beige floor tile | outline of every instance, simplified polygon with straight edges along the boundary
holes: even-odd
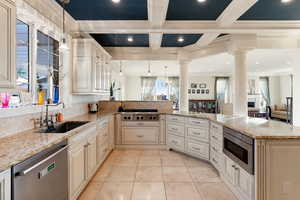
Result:
[[[145,156],[147,157],[142,156],[139,160],[138,165],[141,166],[160,166],[162,165],[160,156]]]
[[[163,159],[163,157],[174,158],[183,158],[183,154],[178,153],[173,151],[162,150],[161,152],[160,150],[160,155]]]
[[[135,177],[136,169],[136,167],[128,167],[114,166],[109,174],[105,180],[108,181],[126,181],[131,182],[129,181],[134,181]]]
[[[102,187],[100,191],[95,199],[96,200],[131,200],[131,194],[133,187],[133,182],[121,182],[123,183],[115,182],[105,182]]]
[[[123,150],[122,156],[132,156],[137,157],[141,156],[142,152],[141,150],[125,150],[124,152]]]
[[[198,182],[221,182],[221,180],[217,172],[217,171],[212,168],[196,167],[188,167],[188,170],[193,180],[193,181]]]
[[[187,168],[183,167],[163,167],[163,180],[166,182],[192,182],[192,179],[187,170]]]
[[[105,163],[104,163],[102,167],[100,167],[100,168],[96,173],[93,179],[91,180],[93,181],[100,182],[98,181],[102,182],[100,181],[105,181],[105,180],[109,175],[113,167],[111,166],[113,165],[109,165]]]
[[[137,166],[139,159],[138,157],[132,156],[125,156],[121,157],[117,159],[114,160],[113,165],[120,166]]]
[[[224,183],[195,183],[196,186],[198,190],[203,199],[208,200],[237,200],[237,199],[234,195]]]
[[[163,157],[161,158],[162,162],[162,166],[181,166],[181,167],[185,166],[185,164],[183,160],[183,159],[175,157],[172,158],[168,157]]]
[[[193,184],[194,183],[176,183],[168,182],[170,183],[165,183],[167,199],[170,200],[203,200],[197,191],[197,190]],[[205,200],[207,200],[206,198]]]
[[[191,167],[199,167],[212,168],[212,165],[207,162],[203,161],[202,160],[190,157],[189,157],[185,159],[184,158],[184,162],[186,166]]]
[[[136,181],[141,182],[158,182],[163,181],[162,174],[162,168],[160,167],[156,167],[142,166],[137,168],[136,177]]]
[[[78,199],[79,200],[95,200],[95,199],[97,195],[100,191],[103,184],[103,182],[90,182],[88,186],[87,186],[85,190],[80,196]]]
[[[141,155],[142,157],[145,156],[143,157],[148,156],[160,156],[160,151],[158,150],[144,150],[146,151],[142,151]]]
[[[164,185],[162,182],[157,182],[155,183],[136,183],[135,182],[132,196],[132,200],[166,200],[166,197]]]

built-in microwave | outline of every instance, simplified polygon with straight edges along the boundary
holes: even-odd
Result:
[[[250,174],[254,174],[254,139],[234,130],[230,129],[231,128],[224,127],[223,130],[223,144],[224,142],[223,148],[223,152],[230,158],[237,163]]]

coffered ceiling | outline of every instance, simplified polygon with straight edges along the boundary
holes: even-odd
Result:
[[[203,34],[164,34],[162,40],[161,47],[184,47],[195,43],[199,40],[202,35]]]
[[[91,35],[101,46],[106,47],[149,47],[149,38],[148,34],[91,34]]]

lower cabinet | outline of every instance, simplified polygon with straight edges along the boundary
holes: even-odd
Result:
[[[196,141],[187,140],[186,145],[186,153],[187,153],[193,156],[201,158],[207,160],[209,160],[209,144],[204,142]]]
[[[225,163],[224,172],[223,176],[229,186],[239,199],[246,200],[255,200],[255,180],[254,175],[252,175],[247,172],[237,164],[229,158],[227,156],[223,156],[225,157],[224,161]]]
[[[160,132],[159,127],[140,127],[142,128],[136,127],[123,127],[122,133],[122,137],[123,141],[122,144],[158,144],[159,130]]]
[[[0,200],[11,200],[11,173],[10,169],[3,172],[0,172]]]
[[[80,194],[91,178],[95,172],[97,167],[97,159],[96,155],[97,153],[96,126],[92,126],[74,136],[69,139],[69,186],[69,200],[75,200]]]
[[[182,152],[184,152],[185,148],[185,141],[184,137],[181,137],[170,134],[168,134],[167,137],[167,146],[172,149]]]

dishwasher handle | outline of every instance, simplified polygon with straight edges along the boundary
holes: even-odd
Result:
[[[19,176],[23,176],[27,174],[39,166],[46,162],[60,153],[68,148],[68,146],[66,146],[62,148],[49,156],[43,160],[37,163],[29,168],[25,170],[20,172],[19,175]]]

